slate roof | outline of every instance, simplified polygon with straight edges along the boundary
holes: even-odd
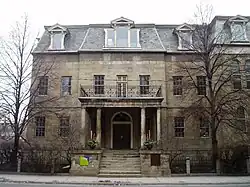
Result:
[[[181,25],[166,25],[144,24],[138,24],[134,23],[133,27],[140,29],[140,42],[141,48],[135,49],[110,49],[104,48],[105,42],[105,35],[104,28],[111,28],[111,24],[101,24],[79,25],[63,25],[63,27],[67,28],[67,33],[64,44],[65,46],[65,50],[57,51],[52,51],[48,50],[50,43],[50,34],[48,31],[49,26],[45,26],[45,31],[33,53],[54,52],[69,52],[92,51],[131,51],[154,52],[178,52],[177,48],[178,46],[178,39],[176,34],[174,34],[174,29]],[[231,17],[229,16],[216,16],[211,23],[217,28],[221,28],[224,23]],[[247,31],[248,39],[250,39],[250,21],[247,26]],[[126,18],[121,17],[125,20]]]

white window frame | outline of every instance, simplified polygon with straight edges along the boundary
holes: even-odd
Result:
[[[137,47],[131,47],[131,40],[130,35],[131,37],[130,31],[131,33],[131,28],[130,28],[127,26],[123,26],[124,27],[128,27],[128,47],[117,47],[117,35],[116,28],[118,27],[122,27],[122,26],[118,26],[114,28],[112,28],[104,29],[105,33],[105,44],[104,48],[123,48],[121,49],[127,48],[131,49],[132,48],[141,48],[140,41],[140,37],[139,39],[140,34],[138,33],[140,33],[140,29],[136,29],[137,31]],[[108,44],[108,31],[110,31],[110,30],[114,31],[114,47],[109,47]]]
[[[60,30],[53,30],[50,35],[51,41],[50,43],[49,50],[64,50],[65,49],[64,42],[66,33],[64,31]],[[61,43],[61,44],[60,48],[53,48],[54,36],[55,33],[59,33],[62,34]]]

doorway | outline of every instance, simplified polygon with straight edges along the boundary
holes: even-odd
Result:
[[[132,149],[133,147],[133,127],[132,118],[128,113],[124,112],[119,112],[113,115],[111,122],[111,148],[114,149]]]

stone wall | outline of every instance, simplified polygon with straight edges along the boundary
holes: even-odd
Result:
[[[74,153],[72,159],[72,165],[70,170],[70,174],[72,175],[85,176],[97,176],[99,173],[100,162],[102,154],[102,151],[100,150],[82,150],[82,151]],[[80,166],[80,156],[85,156],[89,157],[89,165],[87,166]]]
[[[142,150],[144,151],[140,151],[141,167],[141,174],[144,176],[170,176],[171,174],[170,168],[169,165],[169,155],[166,153],[159,151],[152,151]],[[155,157],[153,156],[159,157],[159,163],[156,162],[157,158],[154,159],[156,159],[155,162],[157,163],[152,163],[154,162],[152,157]]]

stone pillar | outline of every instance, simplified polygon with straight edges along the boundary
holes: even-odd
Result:
[[[81,112],[81,128],[80,133],[81,131],[80,142],[83,147],[87,146],[86,145],[86,108],[84,107],[82,107]]]
[[[190,175],[191,171],[190,170],[190,158],[188,157],[186,157],[186,174],[189,175]]]
[[[157,142],[159,142],[161,138],[161,109],[159,108],[157,108]]]
[[[145,108],[141,108],[141,147],[143,147],[143,145],[146,140],[146,136],[145,127],[146,129],[145,124],[146,120],[144,119],[146,118],[145,113]]]
[[[100,148],[101,146],[101,108],[99,108],[97,109],[96,124],[96,140],[98,143]]]
[[[248,156],[247,163],[247,173],[250,174],[250,156]]]

